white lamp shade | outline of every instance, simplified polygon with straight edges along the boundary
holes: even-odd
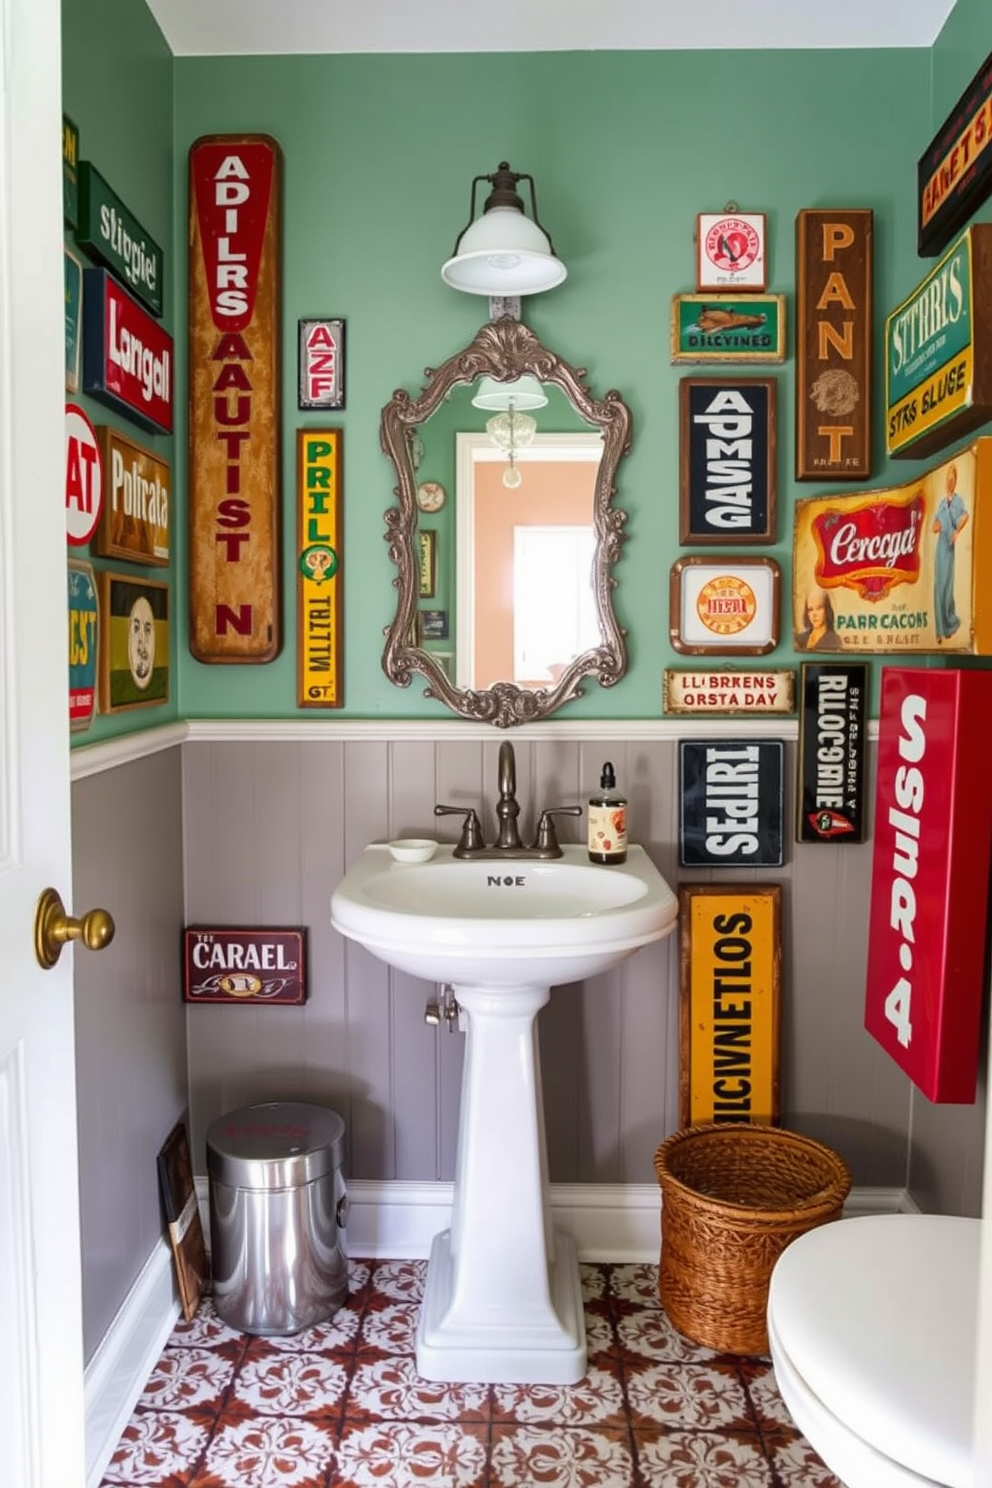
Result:
[[[470,225],[461,236],[458,253],[443,265],[441,273],[445,283],[459,290],[496,297],[540,292],[555,287],[566,278],[567,270],[564,264],[552,254],[549,239],[539,226],[515,207],[493,207]]]
[[[471,400],[474,407],[491,411],[506,411],[512,402],[515,410],[520,411],[545,407],[549,401],[536,377],[528,374],[503,383],[487,375],[481,379],[478,390]]]

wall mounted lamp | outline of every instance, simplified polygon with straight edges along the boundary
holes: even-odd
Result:
[[[538,220],[533,176],[512,171],[507,162],[501,162],[495,174],[476,176],[472,183],[469,222],[456,239],[453,255],[441,268],[442,279],[450,286],[469,293],[511,298],[552,289],[566,279],[567,268],[555,255],[551,239]],[[482,216],[476,219],[476,192],[479,182],[486,182],[493,188],[484,204]],[[532,217],[525,216],[524,203],[516,188],[520,181],[529,183]]]

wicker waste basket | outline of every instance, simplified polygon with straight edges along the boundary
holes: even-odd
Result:
[[[852,1182],[846,1166],[832,1150],[809,1138],[770,1126],[737,1124],[701,1124],[678,1131],[659,1146],[654,1165],[662,1192],[662,1237],[659,1288],[660,1299],[673,1325],[692,1341],[720,1351],[741,1354],[768,1353],[766,1314],[769,1283],[773,1264],[790,1241],[811,1228],[839,1217]]]

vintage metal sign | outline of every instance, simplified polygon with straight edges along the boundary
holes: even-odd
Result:
[[[110,713],[163,704],[168,701],[170,670],[169,589],[167,584],[144,576],[138,577],[101,570],[97,578],[101,609],[99,677],[101,712]]]
[[[776,380],[772,378],[682,378],[679,385],[680,435],[680,541],[683,545],[772,543],[775,539],[776,474]]]
[[[682,1126],[705,1122],[749,1122],[775,1124],[779,1120],[781,909],[780,886],[752,886],[744,893],[708,885],[684,887],[679,890],[681,971],[680,1028],[680,1119]]]
[[[672,363],[739,362],[782,362],[785,358],[785,330],[786,320],[785,297],[780,295],[743,294],[739,296],[687,294],[672,298],[670,335]]]
[[[343,490],[342,481],[342,430],[306,429],[297,432],[298,706],[330,708],[343,706],[342,643],[343,598],[342,577]]]
[[[96,709],[98,642],[98,599],[93,569],[89,563],[69,559],[68,568],[69,716],[71,732],[84,731],[91,726]]]
[[[83,160],[79,168],[79,219],[75,239],[89,254],[106,264],[158,318],[163,311],[164,254],[159,246],[133,215],[91,163]]]
[[[702,213],[697,215],[697,288],[698,292],[763,291],[766,286],[765,248],[766,232],[766,218],[764,213],[742,213],[733,211],[718,213]]]
[[[73,546],[83,546],[91,540],[100,519],[103,501],[103,474],[100,450],[94,427],[85,411],[77,405],[70,403],[65,408],[66,423],[65,444],[65,500],[68,543]]]
[[[96,435],[101,454],[104,474],[105,498],[102,519],[94,539],[94,549],[98,556],[119,558],[154,566],[167,566],[170,556],[170,524],[172,505],[171,472],[167,463],[109,426],[97,426]]]
[[[867,727],[868,665],[861,663],[804,663],[801,669],[799,750],[796,839],[800,842],[862,843],[865,837],[865,754]]]
[[[173,425],[173,339],[104,269],[89,269],[84,272],[83,311],[84,336],[83,355],[83,391],[151,432],[171,433]]]
[[[777,561],[761,557],[724,555],[712,559],[695,556],[677,560],[670,570],[670,613],[669,636],[673,649],[684,654],[737,654],[760,655],[773,650],[778,641],[781,575]]]
[[[936,453],[992,418],[992,224],[976,224],[966,230],[911,295],[886,318],[886,427],[888,455],[918,457]]]
[[[992,715],[992,671],[887,669],[882,677],[867,974],[865,1027],[932,1102],[969,1102],[975,1099],[979,1055],[981,1015],[987,982],[988,867],[992,850],[992,772],[988,770],[989,720]]]
[[[197,660],[210,664],[272,661],[281,648],[279,541],[281,527],[280,246],[281,151],[275,141],[264,135],[208,136],[195,142],[189,152],[189,352],[190,650]]]
[[[82,309],[83,273],[82,262],[66,248],[64,254],[64,297],[65,391],[73,393],[78,392],[80,383],[82,332]]]
[[[718,715],[729,714],[750,714],[757,717],[766,714],[792,714],[795,710],[795,674],[792,670],[752,671],[741,669],[720,670],[666,669],[663,682],[663,710],[670,713]]]
[[[933,651],[992,655],[992,609],[987,578],[992,560],[992,439],[985,438],[902,487],[798,501],[795,508],[793,622],[795,647],[798,651],[884,653]]]
[[[679,741],[680,780],[680,864],[687,867],[710,866],[734,867],[779,866],[783,863],[784,777],[784,747],[781,741],[752,739],[739,741],[722,739],[706,741]]]
[[[184,929],[184,1001],[191,1003],[302,1005],[308,996],[307,932],[305,928],[198,927]]]
[[[74,229],[78,221],[78,177],[80,136],[77,126],[69,117],[63,114],[62,119],[62,177],[63,221]]]
[[[345,407],[345,323],[342,318],[330,319],[301,319],[298,324],[298,406],[300,410],[339,410]]]
[[[992,191],[992,57],[990,53],[918,162],[918,252],[921,257],[930,257],[940,252]]]
[[[796,219],[797,308],[796,343],[796,479],[839,480],[865,479],[870,475],[873,212],[869,209],[801,210]]]

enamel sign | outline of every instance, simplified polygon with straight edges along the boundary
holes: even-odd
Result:
[[[880,720],[865,1015],[865,1027],[932,1102],[971,1102],[975,1099],[979,1054],[981,1011],[988,977],[985,958],[992,823],[992,777],[987,762],[992,700],[992,671],[887,669],[883,672]]]
[[[95,430],[88,416],[81,407],[71,403],[66,405],[65,498],[68,543],[73,546],[83,546],[90,541],[100,520],[103,500],[103,475],[101,454]]]
[[[172,433],[174,393],[173,338],[104,269],[89,269],[84,272],[83,307],[83,391],[151,432]]]

